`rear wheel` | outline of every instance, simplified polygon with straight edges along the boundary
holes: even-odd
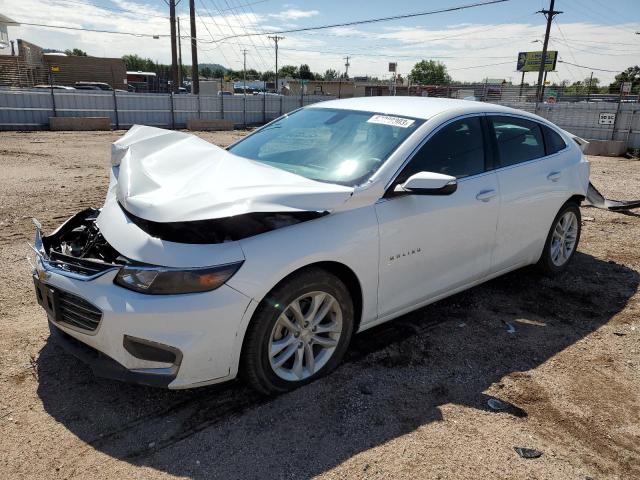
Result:
[[[579,206],[573,202],[569,202],[562,207],[555,218],[553,222],[546,241],[542,255],[538,263],[538,267],[545,273],[550,275],[554,275],[564,271],[575,253],[578,246],[581,232],[581,216]]]
[[[242,374],[248,383],[262,393],[273,394],[288,391],[310,382],[334,369],[342,359],[350,341],[353,328],[353,304],[347,289],[337,277],[321,269],[311,268],[286,279],[271,291],[257,309],[245,337],[242,356]]]

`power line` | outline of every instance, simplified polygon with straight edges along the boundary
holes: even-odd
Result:
[[[219,41],[246,36],[270,35],[328,29],[332,28],[377,23],[389,21],[416,17],[456,11],[477,7],[490,5],[510,1],[508,0],[487,0],[489,1],[480,2],[452,7],[435,10],[384,17],[355,21],[333,24],[329,24],[317,26],[267,32],[259,33],[251,33],[240,35],[232,35],[216,40]]]
[[[563,63],[571,65],[577,67],[592,70],[605,72],[612,73],[620,73],[620,71],[616,70],[609,70],[586,66],[576,64],[562,60],[558,60],[559,63]]]
[[[17,22],[21,25],[48,28],[69,30],[80,31],[86,31],[98,33],[125,35],[140,37],[150,37],[156,39],[162,37],[171,37],[167,34],[147,34],[130,32],[116,31],[105,30],[85,28],[81,27],[74,27],[54,25],[31,23],[19,21]]]
[[[510,62],[503,62],[488,64],[480,65],[465,67],[460,68],[448,69],[450,71],[454,71],[472,69],[484,67],[494,66],[501,65],[511,64],[515,63],[512,61],[508,61]]]
[[[228,0],[224,0],[224,1],[228,8],[231,8],[231,12],[232,18],[235,18],[240,25],[240,26],[245,33],[249,32],[248,28],[242,18],[242,15],[245,15],[244,11],[240,12],[235,6],[232,8]],[[254,41],[253,37],[248,37],[253,46],[254,50],[259,58],[262,66],[268,68],[269,64],[262,55],[256,45]],[[260,40],[264,41],[263,37],[259,37]],[[264,46],[264,42],[262,45]]]
[[[168,19],[168,16],[154,15],[144,12],[146,13],[135,12],[131,9],[119,8],[115,8],[104,5],[100,5],[84,0],[53,0],[57,2],[77,5],[97,8],[108,11],[113,12],[120,14],[139,15],[143,15],[146,17],[150,17]]]

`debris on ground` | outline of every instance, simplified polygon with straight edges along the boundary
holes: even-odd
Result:
[[[487,401],[487,405],[493,410],[497,412],[501,412],[508,413],[514,416],[522,418],[527,417],[527,412],[521,408],[511,403],[492,397]]]
[[[544,453],[540,451],[535,449],[520,447],[514,447],[514,449],[518,454],[521,458],[529,459],[533,459],[541,457]]]
[[[503,321],[507,328],[507,333],[512,334],[516,333],[516,329],[514,325],[512,323],[505,321]]]

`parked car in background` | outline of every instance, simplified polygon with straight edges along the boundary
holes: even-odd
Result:
[[[580,205],[589,184],[589,165],[580,148],[582,141],[539,116],[492,104],[438,98],[366,97],[317,103],[280,117],[224,150],[186,133],[136,126],[112,146],[111,182],[103,209],[85,209],[45,237],[37,224],[33,277],[38,301],[46,310],[52,335],[71,351],[91,365],[96,374],[145,384],[173,388],[187,388],[226,381],[240,374],[253,388],[270,395],[303,385],[334,369],[343,357],[354,334],[518,268],[534,264],[549,275],[566,270],[580,240]]]
[[[75,82],[75,88],[81,90],[79,89],[86,90],[93,90],[112,91],[113,89],[109,84],[102,82]]]
[[[36,85],[32,88],[39,89],[48,89],[72,91],[77,89],[73,87],[58,85],[49,85],[39,84],[41,85]]]

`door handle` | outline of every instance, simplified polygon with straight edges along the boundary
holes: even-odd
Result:
[[[551,181],[555,182],[559,180],[561,176],[561,172],[555,171],[556,172],[552,172],[547,175],[547,179]]]
[[[493,189],[489,189],[491,190],[484,190],[480,192],[476,195],[476,199],[483,202],[487,202],[496,196],[497,192]]]

